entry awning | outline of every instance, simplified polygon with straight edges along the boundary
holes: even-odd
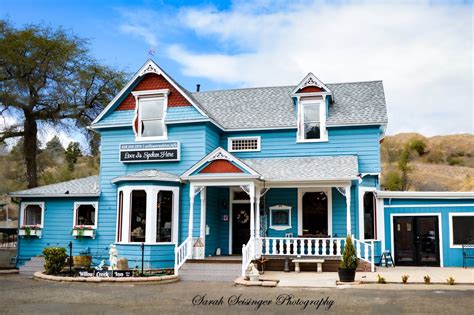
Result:
[[[175,182],[179,182],[180,180],[179,176],[169,173],[154,169],[147,169],[149,170],[144,170],[134,173],[129,174],[112,179],[111,182],[114,183],[130,181],[154,181]]]
[[[299,157],[244,159],[242,161],[260,174],[262,180],[276,182],[293,182],[324,181],[351,180],[357,179],[358,171],[358,160],[357,156],[320,156],[316,157]]]

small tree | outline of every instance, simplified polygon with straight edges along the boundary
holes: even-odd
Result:
[[[354,270],[357,268],[359,260],[357,257],[352,241],[351,236],[347,236],[346,239],[344,247],[343,256],[343,257],[339,265],[340,270],[341,269],[349,269]]]
[[[43,249],[43,253],[45,257],[45,265],[44,265],[46,273],[55,275],[59,274],[64,267],[66,263],[67,254],[65,248],[61,247],[48,247]]]
[[[65,153],[69,171],[74,171],[74,166],[76,162],[77,164],[77,160],[82,154],[78,142],[70,142],[67,148]]]
[[[400,187],[402,191],[404,191],[408,189],[409,185],[408,174],[411,170],[411,167],[409,166],[410,154],[410,149],[407,145],[407,148],[406,146],[402,152],[401,151],[400,158],[398,164],[398,170],[399,168],[401,174],[400,178],[401,180]]]

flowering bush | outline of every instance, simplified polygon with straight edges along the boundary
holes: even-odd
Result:
[[[91,226],[85,225],[76,225],[73,227],[72,234],[75,235],[76,235],[78,239],[84,237],[84,232],[87,231],[91,231],[95,229]]]

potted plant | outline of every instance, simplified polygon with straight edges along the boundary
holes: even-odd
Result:
[[[340,282],[354,282],[356,270],[358,265],[359,259],[358,259],[350,236],[347,236],[345,243],[342,259],[339,265],[338,272]]]
[[[92,258],[89,251],[87,250],[83,250],[85,251],[81,251],[78,256],[73,256],[72,258],[74,267],[78,269],[89,269],[91,264]]]
[[[19,235],[23,237],[26,237],[35,236],[39,238],[41,238],[42,233],[41,228],[38,224],[34,225],[22,225],[19,230]]]
[[[84,225],[75,225],[72,230],[72,234],[75,238],[80,239],[87,237],[95,238],[95,230],[92,226]]]

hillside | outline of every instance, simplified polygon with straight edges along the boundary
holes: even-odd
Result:
[[[470,191],[474,190],[474,135],[466,134],[426,137],[416,133],[402,133],[392,136],[387,136],[382,143],[382,183],[385,189],[390,189],[390,173],[399,172],[398,164],[400,159],[400,154],[405,147],[410,144],[416,143],[415,147],[419,147],[419,153],[415,150],[411,150],[408,163],[409,171],[407,176],[408,182],[408,190],[429,191]]]

